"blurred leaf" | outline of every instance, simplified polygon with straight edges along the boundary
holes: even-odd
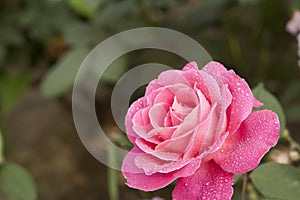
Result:
[[[77,20],[74,14],[68,7],[64,1],[49,2],[47,1],[33,1],[31,0],[25,9],[20,10],[18,18],[18,23],[28,31],[31,38],[42,41],[43,42],[47,42],[53,35],[57,35],[65,29],[65,26]]]
[[[64,55],[62,59],[57,62],[49,71],[46,75],[41,84],[41,92],[43,96],[48,97],[56,97],[61,95],[71,89],[74,83],[75,78],[78,70],[82,62],[89,52],[89,50],[85,48],[76,48],[72,50],[71,50]]]
[[[19,99],[23,94],[24,90],[25,91],[29,84],[29,77],[28,73],[22,73],[17,75],[5,74],[0,77],[0,105],[2,108],[1,113],[4,117],[7,113],[9,113],[12,108]]]
[[[148,26],[144,22],[140,15],[141,15],[141,11],[139,6],[138,5],[136,0],[129,0],[127,1],[121,1],[111,2],[100,11],[102,12],[98,12],[95,18],[93,19],[92,23],[98,26],[104,27],[109,30],[113,30],[115,32],[119,32],[130,29],[131,28],[135,28],[143,26]]]
[[[10,25],[4,25],[0,26],[0,43],[6,45],[20,46],[21,45],[24,43],[24,39],[20,31],[20,30],[17,29]]]
[[[234,184],[238,182],[240,179],[241,181],[242,175],[240,174],[235,174],[234,177]]]
[[[0,166],[4,161],[4,152],[3,154],[4,150],[3,138],[2,133],[0,129]]]
[[[274,95],[273,95],[265,89],[263,84],[261,83],[260,83],[253,89],[253,93],[255,97],[261,101],[264,105],[258,108],[257,108],[253,110],[258,110],[269,109],[273,111],[278,115],[280,123],[280,130],[281,128],[280,134],[282,134],[282,133],[285,128],[285,116],[282,108],[279,102]]]
[[[292,166],[288,165],[273,163],[269,163],[261,165],[252,172],[250,177],[253,183],[258,190],[267,198],[283,199],[290,200],[298,200],[300,195],[300,170]]]
[[[243,187],[239,186],[241,187],[236,187],[234,184],[233,188],[234,186],[234,193],[231,199],[232,200],[241,200],[242,198],[242,192],[241,188]]]
[[[37,192],[34,181],[33,180],[31,176],[24,168],[20,166],[15,164],[8,163],[3,165],[0,169],[0,189],[6,194],[13,200],[33,200],[37,199]]]
[[[69,5],[74,11],[83,16],[88,18],[92,18],[95,16],[97,7],[104,1],[102,0],[69,0],[67,1]]]
[[[105,34],[102,31],[98,26],[94,26],[86,23],[77,22],[75,23],[69,24],[65,27],[64,32],[64,37],[67,43],[73,46],[87,46],[93,44],[97,44],[102,40],[105,38]]]
[[[114,83],[118,81],[118,80],[125,71],[127,66],[128,61],[126,56],[121,56],[110,65],[106,70],[101,78],[101,80],[111,83]]]

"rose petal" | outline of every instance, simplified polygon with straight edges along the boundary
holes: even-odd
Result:
[[[126,156],[123,161],[122,170],[123,176],[127,179],[127,183],[126,184],[130,187],[140,189],[146,191],[151,191],[156,190],[162,188],[166,186],[172,182],[177,178],[173,173],[158,173],[151,175],[146,175],[143,171],[143,170],[136,167],[134,161],[135,157],[141,153],[141,149],[140,151],[137,147],[134,147]]]
[[[150,154],[160,159],[167,161],[176,161],[181,157],[181,153],[171,152],[167,152],[160,150],[155,149],[156,145],[156,144],[153,143],[141,138],[137,138],[136,141],[136,145],[142,150],[146,153]]]
[[[176,170],[180,169],[192,161],[190,160],[178,160],[178,157],[175,163],[173,160],[172,162],[164,160],[162,160],[154,156],[147,154],[141,154],[137,156],[134,161],[136,166],[139,168],[143,169],[146,175],[151,175],[155,173],[169,173]]]
[[[147,108],[142,108],[136,112],[133,116],[132,120],[134,125],[143,126],[145,126],[149,124],[150,120],[148,116],[148,113],[146,112],[149,112],[149,107],[145,107]]]
[[[220,88],[213,76],[212,76],[204,71],[200,71],[200,74],[204,82],[204,83],[199,82],[198,84],[197,82],[197,88],[199,88],[205,95],[203,88],[205,88],[206,87],[208,91],[208,95],[207,100],[209,100],[211,104],[213,104],[217,103],[217,105],[222,103],[223,99],[221,97],[221,93]],[[205,86],[201,85],[204,84],[205,84]],[[218,109],[217,107],[217,110],[219,113]]]
[[[164,119],[166,116],[167,112],[169,108],[167,104],[165,103],[158,103],[160,104],[156,104],[150,108],[149,112],[149,116],[150,120],[151,123],[154,128],[159,128],[164,126]]]
[[[147,191],[153,191],[162,188],[166,186],[175,180],[179,177],[184,177],[189,176],[195,173],[195,172],[199,167],[201,163],[201,159],[194,159],[190,160],[190,164],[187,165],[178,170],[167,173],[157,173],[150,175],[145,174],[142,169],[136,167],[134,160],[139,155],[143,152],[135,146],[126,156],[123,161],[122,170],[123,175],[127,180],[126,184],[130,187]]]
[[[209,74],[201,70],[200,72],[197,68],[189,67],[187,67],[187,69],[184,68],[183,72],[182,72],[184,77],[189,81],[190,85],[194,87],[194,89],[197,88],[203,93],[207,100],[211,103],[213,102],[214,103],[218,102],[220,95],[219,96],[220,90],[219,86],[214,78]]]
[[[153,104],[163,103],[167,103],[168,105],[172,105],[174,97],[174,95],[170,89],[168,88],[162,88],[154,99]]]
[[[192,131],[187,132],[182,135],[179,136],[175,138],[171,138],[171,139],[165,141],[158,144],[155,149],[156,151],[169,152],[175,153],[182,154],[185,152],[186,147],[191,139],[192,138],[192,134],[194,131],[195,130],[190,130]]]
[[[203,119],[205,119],[209,113],[209,111],[211,108],[210,104],[209,103],[203,93],[198,89],[196,89],[196,92],[199,99],[200,111],[199,119],[200,123]]]
[[[214,161],[210,161],[201,165],[201,166],[195,173],[195,174],[188,177],[183,178],[179,178],[174,189],[172,194],[173,200],[179,200],[186,199],[190,200],[207,199],[211,200],[214,199],[226,200],[230,200],[233,194],[233,189],[232,187],[234,174],[226,172],[219,167]]]
[[[148,134],[153,128],[154,127],[150,124],[146,126],[142,126],[136,125],[133,124],[132,128],[137,135],[142,138],[147,138],[149,137]]]
[[[254,100],[253,94],[252,94],[251,90],[245,80],[241,78],[232,70],[227,71],[227,69],[221,64],[217,62],[209,62],[202,70],[208,73],[215,78],[219,85],[228,84],[228,87],[232,95],[232,101],[227,111],[228,121],[229,122],[227,130],[233,134],[240,125],[242,121],[244,121],[251,112],[253,107],[254,102],[256,106],[258,105]]]
[[[171,85],[180,84],[189,85],[189,83],[185,77],[183,75],[181,70],[169,70],[162,72],[158,77],[158,82],[162,85],[167,86]]]
[[[154,79],[156,80],[153,80],[147,85],[145,93],[145,96],[147,96],[154,91],[162,87],[164,87],[159,83],[158,79]]]
[[[229,107],[232,102],[232,96],[226,84],[221,87],[221,97],[223,100],[218,106],[220,114],[219,115],[218,123],[217,128],[215,134],[215,140],[218,140],[221,136],[221,135],[225,133],[227,128],[227,121],[228,121],[226,113],[227,108]]]
[[[175,93],[175,97],[176,96],[179,103],[183,106],[192,108],[199,104],[199,102],[197,96],[192,88],[188,87],[184,87],[186,88],[182,88],[178,89]]]
[[[169,113],[171,121],[171,124],[174,126],[179,126],[182,122],[183,121],[181,113],[176,112],[171,109],[170,109]]]
[[[199,155],[210,147],[214,141],[214,135],[213,133],[215,132],[217,123],[218,123],[216,114],[215,110],[215,106],[213,106],[208,117],[202,122],[198,125],[194,132],[192,137],[185,151],[184,155],[184,159],[188,159]]]
[[[169,112],[171,121],[173,126],[180,125],[185,118],[193,109],[194,108],[187,107],[178,102],[177,98],[175,95],[174,100]]]
[[[133,124],[132,119],[136,112],[141,109],[145,107],[146,107],[146,99],[143,97],[137,100],[133,103],[131,105],[126,115],[125,120],[125,124],[127,136],[129,140],[133,143],[134,143],[135,138],[138,137],[138,136],[133,129]]]
[[[186,116],[182,123],[174,132],[172,136],[172,138],[174,138],[178,137],[182,135],[184,135],[188,132],[189,132],[194,129],[197,125],[199,121],[199,106],[196,106],[190,113],[190,114]]]
[[[260,111],[252,112],[248,117],[241,125],[235,134],[229,136],[216,154],[214,160],[226,171],[234,173],[238,173],[242,174],[253,169],[257,166],[264,155],[272,147],[277,143],[279,131],[279,126],[278,116],[273,112],[269,110],[262,110]]]
[[[198,67],[197,63],[195,61],[191,61],[193,62],[190,62],[184,66],[182,70],[184,71],[191,70],[199,70]]]

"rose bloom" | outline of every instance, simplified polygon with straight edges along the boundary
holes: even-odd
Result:
[[[175,200],[218,199],[224,200],[232,198],[233,193],[232,185],[234,173],[242,174],[255,169],[266,152],[277,143],[280,128],[278,117],[275,113],[269,110],[264,110],[252,112],[253,107],[258,107],[263,104],[254,97],[247,83],[231,70],[226,70],[222,64],[215,62],[209,63],[200,71],[195,62],[190,62],[181,70],[171,70],[163,72],[154,80],[150,82],[146,89],[145,96],[134,102],[130,107],[126,116],[125,124],[128,138],[134,145],[133,149],[127,154],[123,162],[122,171],[127,181],[128,186],[146,191],[153,191],[164,187],[177,180],[172,196]]]
[[[288,32],[294,35],[297,35],[300,31],[300,12],[299,10],[295,10],[293,14],[293,15],[292,19],[288,21],[286,28]]]

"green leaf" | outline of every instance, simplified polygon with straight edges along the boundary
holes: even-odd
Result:
[[[255,97],[261,101],[264,105],[258,108],[257,108],[253,110],[258,110],[269,109],[273,111],[278,115],[280,123],[280,130],[281,128],[280,135],[281,135],[285,128],[285,116],[282,108],[279,102],[274,95],[273,95],[265,89],[263,84],[261,83],[260,83],[253,89],[253,93]]]
[[[0,163],[1,165],[4,161],[4,152],[3,154],[4,150],[3,138],[2,133],[0,129]]]
[[[88,18],[92,18],[95,16],[97,7],[102,3],[102,0],[69,0],[67,1],[69,5],[74,11],[83,16]]]
[[[51,70],[47,73],[41,84],[41,92],[43,96],[50,98],[59,96],[71,89],[74,83],[75,78],[78,70],[82,62],[89,52],[89,50],[85,48],[78,48],[68,51],[61,60],[59,60],[57,64],[53,66]]]
[[[279,199],[298,200],[300,196],[300,170],[290,165],[279,164],[275,163],[268,163],[261,165],[257,168],[251,173],[250,177],[257,190],[263,194],[265,198],[275,199]]]
[[[0,28],[0,43],[6,45],[20,46],[21,45],[24,43],[24,39],[20,33],[20,30],[17,29],[11,26],[7,25],[2,25]]]
[[[102,41],[106,36],[103,32],[103,30],[97,26],[81,22],[74,22],[65,26],[64,31],[63,29],[64,38],[69,45],[78,47],[81,46],[86,46],[95,45]]]
[[[15,104],[23,94],[27,87],[29,83],[29,77],[28,73],[20,73],[22,74],[15,75],[7,74],[3,74],[0,78],[0,99],[1,115],[4,116],[8,113],[9,113]]]
[[[35,184],[31,176],[24,168],[20,166],[15,164],[7,163],[0,168],[0,187],[1,191],[2,191],[13,200],[33,200],[37,199],[37,192]]]
[[[242,179],[242,175],[240,174],[235,174],[234,177],[234,183],[235,185],[238,181]]]

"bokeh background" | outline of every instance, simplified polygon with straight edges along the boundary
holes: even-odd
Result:
[[[182,32],[196,40],[209,52],[213,59],[222,62],[226,67],[234,69],[239,75],[245,78],[251,87],[255,87],[258,83],[263,82],[266,88],[279,99],[285,113],[287,127],[294,138],[300,142],[300,69],[297,65],[297,39],[286,32],[286,23],[291,18],[293,10],[300,7],[300,0],[149,0],[0,0],[0,126],[3,134],[5,159],[9,162],[18,164],[24,167],[32,177],[39,199],[46,200],[63,200],[67,199],[78,200],[123,199],[121,200],[149,199],[156,195],[169,199],[173,185],[157,192],[145,193],[127,187],[121,173],[110,169],[93,158],[84,147],[77,134],[72,120],[71,99],[72,85],[77,69],[87,53],[103,40],[123,30],[146,26],[155,26],[169,28]],[[180,69],[186,62],[171,53],[158,50],[149,49],[131,52],[114,62],[103,78],[97,92],[96,105],[100,123],[110,133],[109,137],[121,146],[129,146],[123,134],[116,126],[110,110],[110,97],[114,84],[123,73],[134,66],[151,62],[161,63]],[[143,87],[133,95],[132,100],[142,94]],[[10,199],[5,193],[0,192],[0,199]]]

